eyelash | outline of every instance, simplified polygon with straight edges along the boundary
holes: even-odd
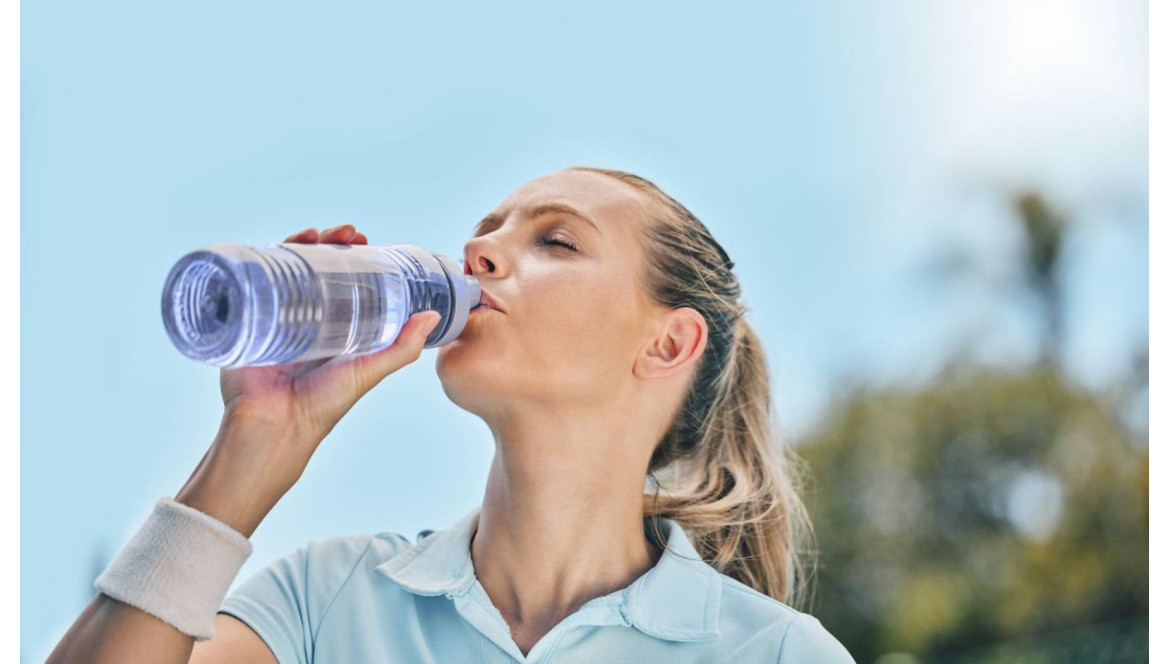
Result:
[[[570,241],[556,238],[552,236],[546,236],[541,238],[543,245],[554,245],[563,247],[572,251],[578,251],[579,247]]]

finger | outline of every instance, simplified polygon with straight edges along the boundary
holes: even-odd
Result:
[[[391,345],[374,353],[359,357],[355,363],[355,369],[362,395],[371,389],[388,375],[415,361],[420,357],[427,338],[442,317],[437,311],[426,311],[414,314],[404,326],[399,335]]]
[[[351,244],[361,244],[365,245],[368,244],[368,240],[366,236],[362,233],[356,233],[351,241]]]
[[[284,241],[290,243],[317,243],[319,235],[315,228],[310,228],[290,236]]]
[[[320,243],[348,244],[356,232],[356,228],[351,224],[346,224],[329,230],[322,234],[320,239]]]

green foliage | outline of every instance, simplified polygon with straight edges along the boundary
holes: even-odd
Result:
[[[809,609],[863,662],[989,662],[1146,661],[1148,657],[1148,433],[1131,430],[1119,416],[1115,400],[1076,387],[1059,369],[1062,315],[1056,270],[1066,223],[1037,193],[1025,192],[1011,196],[1029,248],[1022,255],[1029,278],[1019,285],[1038,295],[1040,317],[1046,322],[1041,354],[1034,364],[1010,370],[983,367],[958,356],[923,389],[853,387],[835,397],[824,426],[801,441],[800,454],[808,463],[812,485],[807,497],[819,549],[814,601]],[[1144,350],[1138,349],[1133,376],[1121,388],[1132,401],[1147,382]]]
[[[1148,452],[1098,398],[1069,386],[1047,365],[1013,374],[956,364],[926,389],[911,393],[895,389],[861,390],[835,404],[829,425],[800,448],[817,483],[808,498],[820,550],[815,614],[865,662],[891,650],[932,654],[1059,629],[1148,613]]]

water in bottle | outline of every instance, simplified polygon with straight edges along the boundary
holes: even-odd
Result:
[[[162,293],[162,313],[167,333],[178,349],[192,359],[226,368],[283,364],[378,351],[393,342],[411,315],[426,310],[437,310],[443,317],[428,336],[424,348],[446,344],[463,332],[470,309],[479,303],[482,291],[477,281],[450,258],[412,245],[269,244],[251,245],[220,243],[186,254],[171,268]]]

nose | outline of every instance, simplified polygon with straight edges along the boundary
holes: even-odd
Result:
[[[469,245],[466,249],[467,259],[463,261],[464,274],[471,275],[481,274],[485,272],[494,273],[497,269],[496,264],[485,256],[481,251]]]

